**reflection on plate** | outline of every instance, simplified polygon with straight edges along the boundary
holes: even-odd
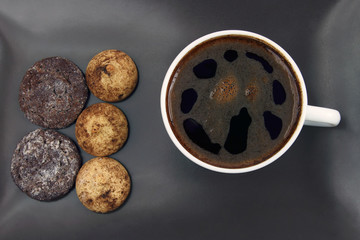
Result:
[[[359,186],[360,180],[360,176],[359,172],[360,166],[359,155],[360,157],[359,138],[360,132],[359,123],[360,109],[359,105],[360,101],[360,33],[360,15],[358,14],[360,10],[360,1],[356,0],[347,0],[338,2],[324,21],[318,36],[318,42],[316,48],[319,50],[316,66],[321,68],[313,71],[318,73],[317,79],[315,87],[325,91],[319,91],[320,95],[316,96],[316,100],[321,101],[321,105],[331,104],[331,107],[341,109],[342,121],[337,129],[332,129],[328,139],[318,139],[324,141],[327,147],[328,155],[332,161],[323,163],[328,165],[329,180],[336,198],[346,206],[354,219],[360,220],[360,190]],[[349,94],[354,89],[358,89],[357,94]]]

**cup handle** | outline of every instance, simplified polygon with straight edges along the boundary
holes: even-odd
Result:
[[[321,107],[315,106],[307,105],[306,112],[305,121],[304,125],[312,126],[327,127],[334,127],[338,125],[341,119],[341,117],[340,113],[336,110],[328,108]]]

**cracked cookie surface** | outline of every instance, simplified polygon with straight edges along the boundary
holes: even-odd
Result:
[[[75,121],[83,108],[88,98],[88,91],[83,74],[79,68],[74,63],[67,59],[60,57],[51,57],[40,60],[27,70],[20,85],[19,94],[19,104],[26,117],[33,123],[41,127],[55,129],[65,128]]]
[[[78,118],[75,127],[75,133],[79,146],[88,153],[94,156],[108,156],[118,151],[123,146],[127,139],[128,135],[128,122],[126,117],[122,111],[114,105],[107,103],[98,103],[90,106],[83,111]]]
[[[116,160],[108,157],[98,157],[90,160],[84,164],[77,175],[76,184],[76,190],[78,198],[85,207],[92,211],[102,213],[113,211],[122,205],[125,201],[130,193],[131,183],[130,177],[124,166]]]
[[[138,81],[138,73],[136,65],[128,55],[121,51],[112,49],[110,50],[106,50],[99,53],[92,58],[89,63],[86,70],[86,79],[89,89],[95,96],[104,101],[111,102],[116,102],[121,101],[128,97],[135,89]]]
[[[72,188],[75,182],[76,175],[79,170],[81,163],[81,159],[78,150],[73,142],[66,136],[54,130],[49,130],[37,129],[24,136],[17,146],[12,157],[11,168],[11,174],[14,181],[17,186],[30,197],[42,201],[51,201],[62,197]]]

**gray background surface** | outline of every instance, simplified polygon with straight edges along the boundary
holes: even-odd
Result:
[[[360,0],[290,1],[284,0],[218,1],[170,0],[96,1],[56,1],[34,0],[24,1],[0,0],[0,191],[0,239],[231,239],[359,239],[360,229],[360,149],[359,145],[360,93]],[[172,143],[163,126],[160,113],[160,91],[163,78],[173,59],[190,42],[207,33],[228,29],[241,29],[259,33],[275,41],[291,55],[301,69],[307,86],[310,104],[338,109],[342,115],[342,123],[334,129],[305,127],[291,149],[276,162],[258,171],[245,174],[229,175],[212,172],[198,166],[185,158]],[[62,199],[52,202],[39,202],[28,197],[17,188],[10,177],[10,160],[17,143],[27,133],[38,128],[27,120],[19,109],[17,97],[20,82],[27,68],[42,58],[58,55],[73,60],[84,72],[91,57],[104,49],[118,49],[126,52],[133,58],[139,70],[139,84],[133,95],[125,101],[115,104],[126,113],[130,126],[130,135],[124,149],[111,156],[123,163],[131,174],[133,187],[128,201],[117,211],[104,215],[91,212],[80,203],[74,189]],[[74,125],[60,131],[75,140]],[[82,150],[83,163],[93,158]],[[91,94],[88,105],[101,101]]]

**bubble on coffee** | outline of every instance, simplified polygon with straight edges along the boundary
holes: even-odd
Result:
[[[286,99],[286,93],[284,88],[281,83],[277,80],[274,80],[273,83],[273,100],[275,104],[280,105],[284,103]]]
[[[188,118],[184,120],[183,125],[185,131],[188,137],[196,144],[203,149],[215,154],[218,154],[221,148],[220,144],[216,143],[213,143],[203,128],[201,124],[200,124],[195,120],[191,118]]]
[[[194,104],[196,103],[197,99],[197,93],[193,88],[189,88],[189,89],[184,90],[182,94],[181,103],[180,107],[182,112],[185,113],[185,114],[190,112]]]
[[[217,62],[213,59],[205,59],[205,60],[199,63],[193,68],[193,72],[197,78],[202,79],[206,79],[214,77],[216,73],[217,66]]]
[[[238,56],[238,55],[237,51],[230,49],[228,50],[226,50],[224,54],[224,58],[229,62],[232,62],[236,60]]]
[[[209,40],[199,45],[186,54],[176,67],[168,87],[167,108],[171,128],[179,141],[191,154],[203,161],[215,166],[229,168],[239,168],[252,166],[262,162],[280,150],[286,143],[294,132],[299,120],[301,102],[300,85],[291,66],[280,53],[271,47],[256,39],[230,35]]]
[[[243,152],[247,149],[248,130],[252,120],[246,108],[242,108],[239,114],[235,116],[232,117],[230,123],[230,128],[225,142],[224,147],[228,152],[234,154],[238,154]]]

